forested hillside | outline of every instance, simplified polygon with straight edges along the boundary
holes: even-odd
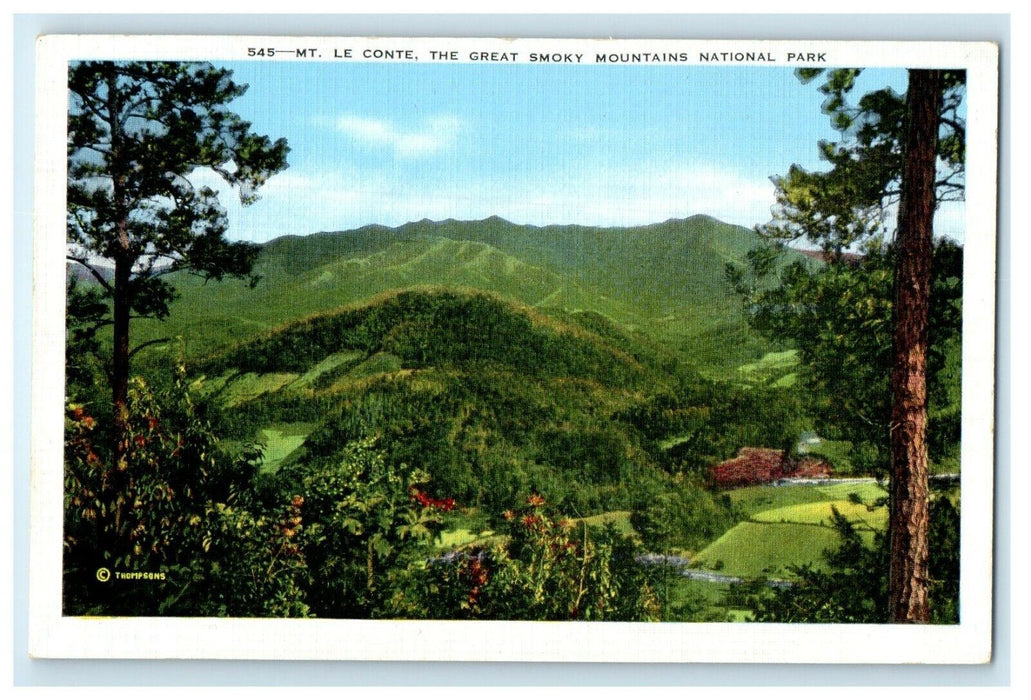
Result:
[[[280,238],[262,246],[255,270],[261,279],[253,289],[247,282],[228,280],[213,285],[186,274],[170,275],[181,295],[166,323],[139,322],[138,337],[143,341],[183,335],[189,354],[208,351],[302,317],[368,299],[383,292],[441,285],[487,291],[509,300],[544,310],[590,311],[668,345],[682,359],[704,371],[718,373],[761,357],[770,348],[749,329],[739,301],[724,276],[727,263],[741,263],[758,240],[752,231],[700,216],[648,226],[628,228],[516,225],[494,216],[481,221],[420,221],[393,228],[372,225],[352,231]]]

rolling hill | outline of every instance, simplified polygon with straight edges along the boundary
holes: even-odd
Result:
[[[481,221],[417,221],[394,228],[368,226],[351,231],[282,237],[263,246],[256,271],[263,277],[256,289],[236,280],[207,284],[184,273],[170,277],[182,294],[165,323],[140,321],[134,328],[138,341],[183,336],[190,355],[208,352],[305,316],[335,309],[391,291],[441,286],[480,290],[541,310],[592,311],[629,329],[666,343],[698,367],[731,366],[761,357],[768,348],[748,331],[739,303],[723,276],[727,263],[740,263],[758,240],[753,231],[700,216],[647,226],[624,228],[517,225],[494,216]]]
[[[264,439],[268,471],[288,473],[292,463],[332,462],[347,443],[374,436],[390,460],[416,465],[430,474],[436,489],[463,502],[508,507],[517,494],[534,490],[584,513],[629,506],[631,487],[639,481],[662,478],[655,458],[636,426],[613,418],[654,392],[668,389],[675,379],[665,371],[671,357],[659,347],[643,345],[595,313],[543,314],[484,293],[426,289],[386,294],[371,302],[297,321],[203,358],[190,367],[196,390],[227,408],[220,431],[239,440]]]

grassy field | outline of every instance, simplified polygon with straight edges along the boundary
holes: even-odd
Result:
[[[738,378],[749,385],[766,385],[776,387],[791,387],[796,383],[797,379],[796,369],[798,365],[797,350],[787,350],[785,351],[767,352],[762,358],[755,362],[742,365],[738,368]]]
[[[839,545],[840,538],[832,523],[834,509],[857,525],[863,537],[872,542],[874,531],[883,529],[887,522],[887,509],[883,505],[870,511],[866,505],[884,495],[884,491],[874,482],[825,486],[802,485],[781,487],[765,486],[747,487],[730,492],[731,499],[746,519],[696,554],[695,561],[704,569],[718,570],[725,574],[749,578],[763,577],[790,578],[788,566],[810,564],[817,568],[823,566],[823,552]],[[848,497],[854,493],[865,503],[855,503]]]
[[[862,529],[881,529],[887,521],[887,510],[882,507],[871,511],[864,505],[854,503],[848,500],[838,500],[783,507],[761,512],[753,515],[753,521],[760,523],[786,523],[832,527],[834,509]]]
[[[733,504],[742,514],[747,519],[762,511],[789,506],[823,501],[828,499],[813,486],[800,485],[788,487],[756,486],[744,487],[732,490],[727,493]]]
[[[823,551],[834,548],[839,542],[838,534],[833,528],[816,525],[793,523],[773,523],[741,522],[699,553],[696,560],[702,568],[718,570],[722,573],[747,578],[766,577],[777,578],[789,578],[788,567],[792,565],[811,564],[817,568],[821,564]]]
[[[298,375],[294,373],[275,373],[259,374],[252,372],[243,373],[229,372],[214,378],[203,378],[194,383],[194,387],[207,395],[215,395],[224,406],[231,407],[245,403],[265,394],[271,394],[285,388],[297,379]]]
[[[814,487],[818,492],[831,499],[848,499],[850,495],[857,495],[864,503],[870,503],[888,495],[886,489],[874,482],[865,482],[863,483],[845,483]]]
[[[464,528],[454,528],[443,531],[439,534],[434,544],[442,551],[449,551],[469,546],[477,543],[484,544],[491,540],[495,534],[492,530],[485,530],[481,531]]]
[[[623,535],[632,537],[637,540],[638,535],[630,522],[631,511],[613,511],[574,520],[577,523],[585,523],[590,526],[601,527],[612,524],[617,532]]]
[[[326,374],[357,362],[364,358],[364,353],[357,351],[348,351],[330,354],[306,372],[297,378],[293,385],[300,387],[310,386]]]
[[[287,458],[302,445],[305,439],[312,430],[312,425],[305,423],[293,423],[289,424],[281,424],[261,430],[261,438],[265,446],[263,471],[276,471]]]

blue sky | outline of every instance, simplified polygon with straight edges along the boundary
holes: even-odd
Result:
[[[774,194],[770,176],[784,173],[792,163],[819,169],[818,140],[837,136],[820,110],[822,99],[814,84],[802,85],[788,68],[725,66],[545,66],[521,64],[447,64],[315,63],[262,61],[224,64],[250,89],[233,107],[261,133],[289,140],[291,168],[269,180],[256,204],[241,209],[227,191],[223,197],[231,218],[229,237],[263,242],[281,235],[348,229],[371,223],[395,226],[415,219],[479,219],[495,214],[520,224],[635,225],[704,213],[746,227],[768,221]],[[859,90],[889,84],[899,91],[905,90],[905,71],[865,71]],[[939,217],[945,233],[961,225],[962,206]]]

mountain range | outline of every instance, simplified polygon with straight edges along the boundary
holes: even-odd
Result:
[[[181,292],[169,318],[161,323],[141,321],[134,326],[134,342],[182,336],[189,355],[205,354],[255,336],[296,319],[362,303],[388,292],[442,287],[481,291],[540,310],[585,311],[598,313],[629,331],[663,343],[698,367],[728,367],[759,358],[767,348],[748,329],[741,305],[724,277],[727,263],[741,263],[759,240],[753,231],[701,215],[638,227],[543,226],[519,225],[494,216],[480,221],[416,221],[392,228],[372,224],[355,230],[281,237],[263,245],[255,271],[263,278],[255,289],[237,280],[209,283],[181,272],[169,278]]]

